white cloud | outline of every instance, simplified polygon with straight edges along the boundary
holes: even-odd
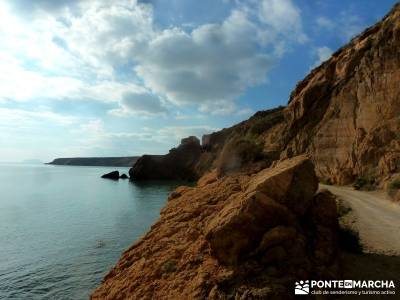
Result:
[[[313,65],[312,67],[316,67],[320,65],[322,63],[330,58],[333,52],[333,50],[326,46],[324,46],[316,49],[316,53],[317,59]]]
[[[248,87],[264,82],[266,74],[271,63],[269,56],[258,49],[258,44],[256,39],[257,29],[246,17],[243,13],[236,11],[221,24],[208,24],[195,28],[190,34],[178,28],[165,30],[152,40],[147,51],[140,56],[139,64],[136,68],[138,75],[143,78],[146,86],[156,93],[166,96],[168,100],[177,105],[192,103],[199,104],[219,102],[223,101],[227,102],[231,101]]]
[[[135,0],[92,1],[76,1],[64,0],[57,4],[46,0],[41,0],[29,6],[25,0],[18,0],[14,5],[11,1],[0,3],[0,56],[7,58],[0,61],[0,101],[30,101],[43,98],[50,99],[89,100],[116,103],[117,107],[110,114],[121,116],[142,113],[149,116],[165,112],[165,106],[195,104],[201,111],[216,114],[234,113],[237,109],[234,100],[247,89],[266,82],[266,76],[270,67],[286,50],[288,43],[304,41],[307,37],[303,34],[300,10],[289,0],[264,0],[255,8],[239,4],[222,23],[200,25],[189,30],[183,26],[161,30],[154,25],[152,6]],[[18,18],[12,14],[12,8],[16,5],[20,8],[25,2],[33,12],[30,18]],[[148,95],[144,97],[136,96],[129,100],[123,97],[127,95]]]
[[[290,0],[262,0],[259,9],[259,16],[262,22],[272,27],[272,28],[276,34],[284,34],[293,36],[300,42],[305,42],[307,38],[303,31],[302,26],[301,13],[299,8]]]
[[[46,110],[31,111],[27,110],[19,109],[4,108],[0,108],[0,128],[5,129],[5,128],[10,129],[29,128],[48,122],[54,126],[55,125],[65,126],[75,124],[80,120],[77,117],[59,114]]]
[[[167,112],[167,108],[164,105],[159,97],[153,94],[144,92],[145,93],[134,93],[130,92],[124,94],[120,103],[120,108],[109,111],[111,115],[122,116],[137,115],[146,117],[164,114]]]
[[[151,34],[151,11],[150,6],[136,5],[135,1],[114,1],[110,4],[103,1],[84,1],[77,4],[78,13],[65,9],[56,14],[50,14],[44,10],[40,10],[30,19],[25,20],[12,14],[11,7],[5,2],[0,3],[0,38],[2,42],[0,46],[0,101],[27,101],[46,98],[59,99],[84,99],[107,102],[118,102],[124,93],[143,91],[143,88],[134,83],[133,70],[130,82],[117,80],[115,70],[123,64],[132,62],[132,57],[127,57],[131,54],[132,49],[137,48],[146,34]],[[47,1],[41,1],[37,7],[47,7]]]

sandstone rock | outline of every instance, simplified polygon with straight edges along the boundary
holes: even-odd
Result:
[[[308,193],[300,190],[307,187],[314,188],[312,172],[312,164],[304,157],[295,157],[287,161],[282,161],[273,168],[252,175],[240,174],[225,176],[216,180],[205,180],[195,187],[179,187],[171,195],[170,200],[160,214],[160,218],[146,235],[123,254],[118,263],[105,278],[102,284],[92,295],[91,299],[228,299],[232,297],[239,299],[289,299],[293,293],[293,278],[310,278],[324,273],[324,278],[338,278],[336,273],[332,274],[326,271],[334,269],[338,249],[335,243],[333,228],[335,214],[326,210],[334,209],[328,194],[320,193],[310,199]],[[303,197],[297,197],[295,203],[285,198],[300,186],[279,181],[295,179],[304,184],[298,192]],[[272,194],[280,199],[272,199]],[[269,195],[263,193],[272,190]]]
[[[217,170],[215,169],[211,171],[202,176],[197,182],[197,186],[201,187],[207,185],[216,181],[217,181],[218,177]]]
[[[119,171],[112,171],[112,172],[102,175],[101,178],[116,180],[118,180],[120,178],[119,173]]]
[[[172,191],[168,197],[168,201],[181,197],[184,194],[192,189],[191,187],[185,186],[180,186],[173,191]]]
[[[290,241],[294,239],[296,235],[296,230],[294,227],[282,226],[278,226],[268,231],[264,234],[260,243],[255,252],[260,253],[264,252],[269,248],[279,245],[285,242]]]
[[[305,156],[300,156],[277,163],[274,168],[266,169],[257,174],[248,188],[249,191],[257,190],[281,203],[286,205],[297,214],[302,215],[307,209],[318,187],[318,180],[315,174],[314,167],[311,161]]]
[[[240,257],[251,252],[260,242],[264,234],[268,229],[281,224],[291,224],[295,222],[294,217],[288,209],[267,196],[259,192],[255,192],[248,195],[238,195],[229,201],[231,202],[208,224],[206,238],[209,241],[212,252],[222,263],[230,264],[234,264],[238,262]]]

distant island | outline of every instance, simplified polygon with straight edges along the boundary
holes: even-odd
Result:
[[[82,166],[99,166],[122,167],[132,167],[136,161],[140,157],[134,156],[129,157],[87,157],[65,158],[57,158],[50,162],[45,164],[56,165]]]

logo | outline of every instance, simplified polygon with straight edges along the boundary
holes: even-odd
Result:
[[[302,280],[300,281],[296,281],[295,284],[295,295],[305,295],[309,294],[310,287],[309,282],[309,280],[302,281]]]
[[[396,295],[395,284],[393,280],[301,280],[295,282],[295,295],[310,295],[308,294],[317,295],[356,295],[360,296],[369,295]]]

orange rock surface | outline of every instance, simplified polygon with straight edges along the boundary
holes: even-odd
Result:
[[[288,299],[292,297],[294,280],[309,278],[314,275],[320,278],[328,278],[337,274],[337,244],[336,239],[337,221],[335,201],[332,195],[327,192],[317,193],[317,180],[311,160],[304,156],[299,156],[279,163],[275,167],[253,174],[239,174],[211,180],[216,176],[206,175],[197,187],[191,188],[180,187],[174,192],[167,205],[161,212],[160,218],[143,238],[125,252],[118,263],[105,278],[103,283],[92,295],[92,299],[229,299],[262,299],[270,297],[274,299]]]

